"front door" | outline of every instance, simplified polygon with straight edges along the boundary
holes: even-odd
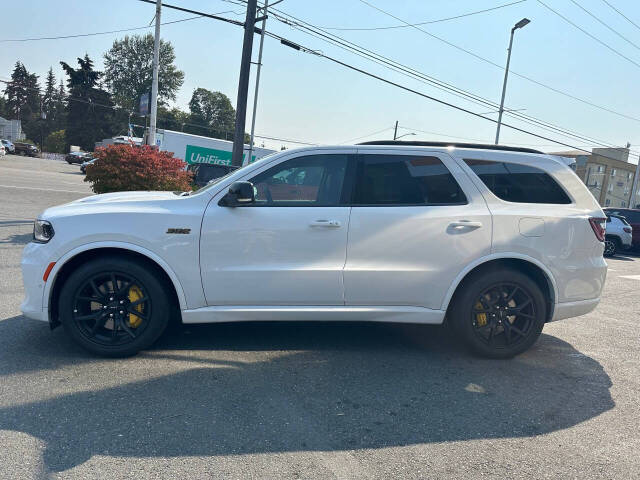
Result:
[[[419,306],[440,310],[447,291],[458,274],[471,262],[490,253],[492,224],[490,213],[479,191],[452,158],[439,152],[384,150],[365,150],[359,155],[350,223],[348,250],[344,274],[346,305],[392,305]]]
[[[349,154],[332,152],[327,154],[317,153],[286,159],[242,180],[254,183],[256,199],[253,204],[235,207],[218,206],[218,197],[210,203],[203,218],[200,254],[203,286],[208,305],[344,305],[344,290],[342,273],[345,261],[350,208],[343,199],[343,189]]]

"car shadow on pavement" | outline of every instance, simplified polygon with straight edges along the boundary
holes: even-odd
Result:
[[[424,326],[360,323],[259,323],[189,326],[166,336],[152,349],[130,359],[106,360],[89,356],[70,343],[61,331],[49,332],[47,326],[17,316],[0,322],[0,376],[22,374],[72,365],[75,376],[92,362],[114,362],[114,373],[137,369],[141,359],[158,367],[166,363],[171,373],[139,380],[122,379],[119,385],[94,391],[80,391],[48,399],[0,408],[0,429],[23,432],[45,441],[44,463],[49,470],[60,471],[79,465],[94,455],[145,457],[210,456],[299,451],[325,451],[393,447],[427,443],[489,438],[530,437],[572,427],[615,407],[610,394],[611,380],[600,364],[560,339],[544,334],[531,350],[510,361],[486,360],[469,355],[450,339],[444,329]]]
[[[12,234],[4,238],[0,237],[0,244],[6,244],[25,245],[30,242],[33,238],[33,233],[30,232],[25,234]]]

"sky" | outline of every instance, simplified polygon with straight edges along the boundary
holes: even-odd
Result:
[[[459,18],[413,27],[371,30],[326,30],[439,80],[499,103],[511,27],[524,16],[532,22],[515,33],[505,107],[553,124],[589,139],[569,138],[506,116],[505,123],[588,150],[595,140],[619,146],[631,142],[633,164],[640,154],[640,100],[637,87],[640,76],[640,3],[636,0],[606,0],[638,26],[632,24],[600,0],[524,0],[509,6]],[[315,144],[334,144],[393,138],[393,125],[398,121],[398,135],[414,133],[404,139],[493,143],[496,125],[348,69],[323,58],[283,46],[276,40],[266,37],[256,119],[256,134]],[[21,18],[21,22],[1,21],[0,40],[0,79],[7,80],[17,60],[43,80],[50,66],[58,78],[63,78],[60,60],[72,64],[87,53],[101,70],[104,53],[123,35],[153,32],[153,27],[134,31],[56,40],[6,41],[17,39],[103,32],[150,25],[156,7],[137,0],[24,0],[3,4],[2,18]],[[203,17],[191,20],[162,26],[161,37],[174,45],[177,67],[185,72],[185,80],[174,105],[186,110],[193,89],[201,87],[227,94],[235,107],[243,28]],[[373,0],[283,0],[275,9],[322,28],[375,28],[438,20],[512,3],[518,0],[417,0],[395,1]],[[283,23],[272,16],[267,20],[267,30],[317,51],[410,88],[477,113],[491,112],[492,108],[478,105],[373,63]],[[244,21],[246,7],[227,0],[170,0],[163,2]],[[570,148],[502,126],[500,143],[530,146],[545,151],[562,151]],[[622,115],[598,109],[518,76],[515,73]],[[192,15],[163,8],[162,22],[188,18]],[[255,73],[253,66],[246,131],[249,132]],[[262,139],[266,147],[296,146],[291,142]],[[259,38],[255,36],[253,58],[256,62]],[[550,11],[544,4],[556,10],[564,19]],[[391,13],[397,20],[375,8]]]

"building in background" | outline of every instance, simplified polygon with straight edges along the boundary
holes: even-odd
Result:
[[[591,154],[581,151],[569,151],[552,153],[555,155],[572,158],[576,160],[576,172],[599,202],[602,207],[620,207],[624,208],[635,207],[640,201],[640,192],[636,192],[632,199],[632,189],[637,165],[629,162],[629,148],[593,148]]]
[[[21,120],[8,120],[4,118],[0,117],[0,138],[12,141],[13,142],[24,140],[25,136],[22,131],[21,124]]]

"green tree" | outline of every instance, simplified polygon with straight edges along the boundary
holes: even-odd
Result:
[[[151,91],[154,37],[150,34],[142,35],[126,36],[121,40],[114,41],[110,50],[104,54],[105,64],[104,80],[117,104],[129,110],[137,110],[140,96],[145,93]],[[160,40],[158,101],[161,105],[169,100],[175,100],[177,92],[184,82],[184,73],[174,65],[175,57],[174,49],[171,43]]]
[[[67,121],[67,127],[65,131],[66,147],[77,145],[86,150],[93,150],[95,142],[113,135],[114,121],[113,103],[108,92],[100,88],[99,80],[102,73],[94,70],[93,63],[87,54],[85,57],[76,59],[80,68],[75,69],[64,62],[60,62],[68,77],[67,86],[69,94],[66,107]]]
[[[235,117],[236,113],[229,98],[224,94],[220,92],[213,92],[203,88],[197,88],[193,93],[192,97],[189,103],[190,115],[190,123],[189,132],[197,134],[232,140],[235,123]]]
[[[58,130],[50,133],[46,138],[44,147],[45,151],[53,153],[65,153],[66,142],[65,137],[65,130]]]
[[[189,127],[190,119],[189,113],[183,111],[176,107],[169,109],[163,106],[159,106],[158,110],[157,127],[159,128],[177,131],[185,131]]]
[[[5,106],[6,113],[9,118],[20,120],[22,125],[22,129],[29,138],[40,138],[39,122],[40,112],[40,88],[37,75],[29,73],[24,65],[18,61],[15,66],[11,76],[11,80],[8,82],[4,92],[7,98]]]

